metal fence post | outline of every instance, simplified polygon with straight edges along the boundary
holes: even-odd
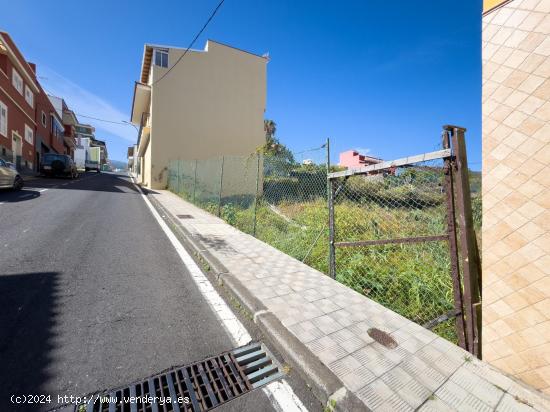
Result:
[[[223,183],[224,163],[225,156],[222,156],[221,168],[220,177],[219,193],[218,206],[218,214],[217,212],[218,217],[221,217],[221,207],[222,197]]]
[[[476,242],[472,216],[469,177],[465,140],[465,129],[460,127],[447,125],[443,128],[451,133],[452,144],[455,157],[456,177],[456,202],[458,213],[458,220],[460,231],[460,240],[463,276],[464,280],[464,299],[466,318],[466,329],[468,340],[468,350],[477,357],[481,358],[481,306],[478,282],[481,275],[478,270],[479,266],[477,260],[478,255],[475,250]]]
[[[197,181],[197,164],[198,162],[196,158],[195,160],[194,175],[193,190],[193,194],[192,196],[193,202],[195,205],[195,197]]]
[[[447,211],[447,228],[449,247],[451,270],[451,276],[453,288],[453,296],[455,312],[455,324],[458,341],[459,346],[466,350],[468,349],[466,344],[465,329],[464,304],[463,300],[462,285],[458,261],[458,253],[456,227],[456,220],[454,202],[454,195],[452,165],[451,158],[444,158],[445,187],[445,191]],[[444,130],[442,136],[443,149],[450,149],[450,141],[448,131]]]
[[[334,198],[335,196],[333,180],[327,177],[329,188],[328,204],[329,218],[329,276],[334,279],[336,278],[335,245],[335,236],[334,203]]]
[[[179,158],[177,161],[178,168],[177,169],[177,193],[180,194],[181,192],[181,161]]]
[[[326,150],[326,162],[327,182],[326,186],[327,192],[327,201],[330,197],[330,187],[329,183],[328,176],[330,172],[330,141],[328,137],[325,144]]]
[[[259,192],[260,169],[260,153],[257,153],[257,163],[256,184],[256,189],[254,202],[253,229],[253,236],[256,237],[257,215],[257,207]]]

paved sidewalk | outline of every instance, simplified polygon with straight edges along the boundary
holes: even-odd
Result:
[[[319,398],[340,410],[435,411],[545,411],[550,410],[550,400],[543,394],[518,382],[429,331],[266,244],[238,230],[168,191],[157,190],[147,195],[188,245],[205,260],[224,286],[239,300],[263,331],[279,348],[286,361],[301,372]],[[397,347],[389,349],[373,340],[367,332],[371,328],[377,328],[390,333],[397,343]],[[191,215],[185,219],[177,215]]]

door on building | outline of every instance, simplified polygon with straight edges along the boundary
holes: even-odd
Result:
[[[13,163],[17,166],[15,167],[19,170],[21,169],[22,147],[22,138],[16,132],[12,132],[13,142],[12,141],[13,159]]]

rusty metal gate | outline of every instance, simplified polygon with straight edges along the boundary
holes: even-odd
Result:
[[[329,272],[332,277],[370,298],[456,343],[480,358],[480,267],[472,215],[469,181],[464,137],[465,129],[455,126],[444,126],[442,136],[442,149],[432,152],[391,161],[380,162],[373,158],[370,165],[329,174]]]

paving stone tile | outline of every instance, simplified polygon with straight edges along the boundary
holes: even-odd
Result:
[[[399,390],[399,396],[407,402],[411,406],[415,409],[419,407],[422,404],[432,395],[432,391],[424,386],[422,383],[415,379],[409,381],[406,385]]]
[[[480,379],[480,378],[475,375],[465,368],[461,366],[449,379],[468,392],[472,392]]]
[[[354,322],[351,318],[350,313],[343,309],[333,312],[329,313],[327,316],[337,323],[342,327],[346,327],[351,326]]]
[[[428,400],[417,410],[420,412],[439,412],[456,411],[456,409],[447,404],[440,399],[436,396],[434,396]]]
[[[498,388],[492,384],[481,378],[477,382],[471,393],[492,409],[496,407],[499,402],[504,394],[504,391]]]
[[[470,394],[462,401],[462,402],[457,408],[458,411],[464,411],[489,412],[493,411],[493,408],[486,404],[475,396]]]
[[[462,402],[468,395],[468,392],[459,386],[455,383],[451,381],[448,381],[435,392],[435,395],[447,404],[454,407],[458,407]]]
[[[379,407],[383,405],[386,400],[395,395],[395,393],[384,383],[379,379],[375,381],[358,390],[356,393],[359,398],[366,404],[366,406],[372,410],[375,410]]]
[[[333,348],[337,346],[337,342],[336,342],[328,336],[325,335],[306,344],[313,351],[313,353],[317,353],[327,349],[329,349]]]
[[[381,376],[381,380],[385,383],[391,388],[398,393],[409,381],[413,379],[411,375],[406,372],[402,367],[396,366]]]
[[[432,346],[426,345],[421,348],[416,354],[416,355],[422,359],[428,364],[435,364],[443,355],[442,353]]]
[[[400,364],[407,372],[413,376],[417,376],[421,374],[428,367],[424,361],[413,355],[414,356],[409,356],[404,359]]]
[[[361,322],[356,322],[349,326],[348,329],[349,330],[355,334],[358,335],[362,333],[367,332],[370,327],[367,322],[363,321],[359,321]]]
[[[400,346],[401,348],[405,349],[411,353],[415,353],[419,351],[424,345],[421,341],[417,340],[414,336],[401,343]]]
[[[309,289],[302,292],[302,295],[307,301],[312,302],[317,301],[315,300],[323,299],[323,296],[318,290],[314,289]]]
[[[387,399],[381,406],[376,409],[377,411],[390,412],[413,412],[414,408],[412,407],[404,400],[397,394],[394,395]]]
[[[347,356],[348,352],[340,346],[338,345],[331,348],[326,349],[316,354],[326,365],[330,365],[334,361],[341,359]]]
[[[364,347],[365,346],[365,342],[361,339],[357,338],[354,337],[340,344],[341,347],[351,354]]]
[[[378,357],[370,359],[365,363],[362,364],[367,368],[376,376],[381,376],[395,367],[395,363],[394,363],[380,355]]]
[[[348,355],[329,364],[329,368],[339,377],[350,373],[354,371],[362,366],[354,357]]]
[[[536,410],[527,404],[519,401],[514,397],[506,392],[501,401],[495,410],[498,412],[533,412]]]
[[[377,379],[375,375],[366,368],[359,368],[340,377],[346,387],[355,392],[356,391]]]
[[[325,298],[318,300],[316,300],[313,304],[325,314],[327,314],[341,309],[340,305],[335,304],[332,299]]]
[[[339,323],[334,319],[328,315],[324,315],[314,319],[311,321],[322,331],[328,335],[339,330],[345,327]]]
[[[293,325],[289,326],[289,329],[301,342],[306,343],[310,342],[316,339],[319,339],[325,335],[317,328],[309,329],[305,329],[303,326],[303,322],[300,323],[297,323]]]
[[[392,362],[396,364],[400,363],[408,357],[411,356],[409,352],[402,348],[398,347],[391,349],[386,348],[382,346],[377,343],[371,345],[380,352],[382,353],[382,355]]]

